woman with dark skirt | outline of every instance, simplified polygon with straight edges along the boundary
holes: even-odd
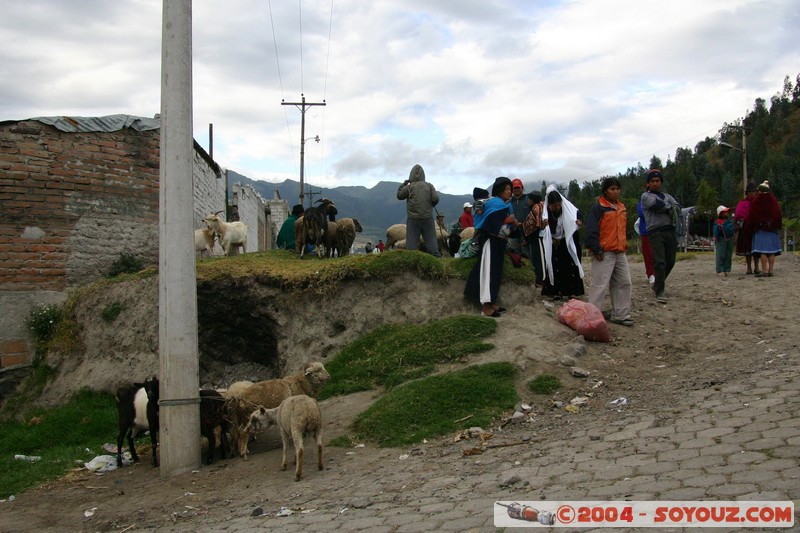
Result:
[[[734,215],[734,223],[736,231],[736,236],[735,255],[745,257],[746,263],[746,274],[760,274],[759,261],[752,261],[752,245],[753,235],[749,226],[744,225],[748,217],[751,203],[757,192],[757,188],[755,182],[750,182],[746,185],[745,198],[739,201],[735,208]]]
[[[752,255],[754,264],[760,261],[761,270],[755,277],[772,277],[775,260],[775,256],[781,255],[782,251],[780,236],[780,230],[782,226],[782,214],[779,202],[770,190],[769,182],[765,181],[758,186],[756,195],[752,200],[745,226],[749,228],[753,236],[752,247]]]
[[[543,232],[543,242],[547,274],[542,291],[542,296],[550,296],[554,301],[584,295],[583,270],[581,263],[581,252],[578,234],[578,230],[581,223],[578,217],[578,211],[576,207],[559,193],[554,186],[550,185],[547,190],[544,215],[547,224]]]
[[[505,177],[498,177],[492,187],[492,198],[485,202],[482,213],[474,213],[474,225],[480,248],[478,258],[469,275],[464,292],[465,297],[481,303],[481,316],[499,317],[505,309],[498,305],[498,297],[510,224],[515,224],[511,213],[510,202],[512,191],[511,179]]]

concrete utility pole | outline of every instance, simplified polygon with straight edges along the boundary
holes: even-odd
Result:
[[[305,134],[305,117],[306,107],[315,106],[326,106],[326,102],[324,101],[320,103],[307,103],[304,95],[301,93],[301,102],[286,102],[282,101],[282,105],[295,105],[301,112],[301,133],[300,166],[300,195],[299,193],[300,204],[304,206],[304,156]]]
[[[199,432],[199,376],[195,255],[193,243],[193,211],[192,54],[192,0],[163,0],[162,37],[160,160],[159,249],[159,323],[160,389],[160,469],[162,477],[176,475],[199,468],[201,460]]]

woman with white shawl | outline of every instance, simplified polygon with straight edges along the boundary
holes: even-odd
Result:
[[[476,233],[474,238],[478,238],[481,248],[478,260],[473,267],[468,277],[464,292],[465,297],[480,303],[482,316],[498,317],[506,310],[498,305],[498,298],[510,225],[515,223],[510,205],[512,190],[511,180],[506,177],[498,177],[492,188],[492,197],[474,217]]]
[[[577,232],[581,224],[577,208],[557,191],[554,185],[550,185],[547,189],[543,219],[546,224],[542,234],[547,275],[542,290],[542,295],[551,297],[555,300],[583,295],[585,291],[583,281],[584,273],[581,263],[581,253]]]

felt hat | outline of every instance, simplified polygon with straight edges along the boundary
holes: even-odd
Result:
[[[504,191],[505,187],[511,185],[513,189],[512,181],[507,177],[497,177],[495,181],[492,186],[492,196],[496,197],[500,195]]]

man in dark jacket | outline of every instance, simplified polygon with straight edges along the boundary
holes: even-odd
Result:
[[[425,181],[425,173],[421,165],[417,164],[411,168],[408,180],[404,181],[397,190],[397,200],[407,200],[406,245],[407,250],[417,250],[419,246],[420,233],[425,241],[426,250],[436,257],[441,257],[438,246],[434,222],[432,217],[433,207],[439,203],[439,196],[433,185]]]
[[[679,203],[670,195],[662,192],[663,177],[660,169],[652,169],[647,174],[646,181],[648,188],[642,195],[640,201],[644,213],[647,231],[650,239],[653,255],[655,274],[655,281],[652,287],[658,302],[666,304],[665,283],[667,278],[675,264],[677,251],[677,239],[675,233],[675,219],[681,212]]]

